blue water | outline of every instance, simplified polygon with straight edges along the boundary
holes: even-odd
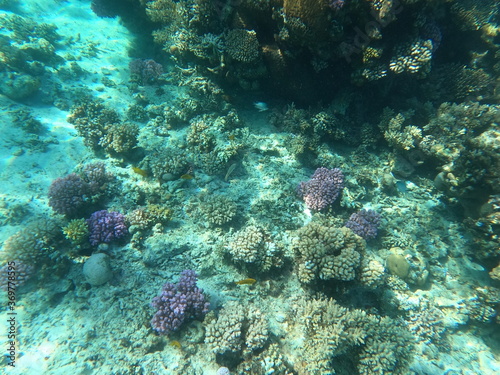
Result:
[[[0,0],[0,182],[0,266],[2,297],[2,374],[297,374],[495,374],[499,372],[499,171],[498,34],[499,14],[496,1],[449,1],[183,0],[129,1],[106,0],[32,1]]]

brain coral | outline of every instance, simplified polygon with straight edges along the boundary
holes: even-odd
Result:
[[[365,248],[365,241],[360,237],[347,228],[339,228],[329,225],[324,225],[313,222],[297,230],[297,237],[295,243],[296,262],[298,266],[298,276],[301,282],[306,283],[311,283],[318,279],[326,280],[333,279],[345,281],[353,280],[356,276],[362,260],[362,255]]]

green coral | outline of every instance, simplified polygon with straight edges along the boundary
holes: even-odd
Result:
[[[74,219],[69,222],[68,225],[62,228],[64,234],[66,238],[72,242],[73,244],[78,245],[82,244],[88,239],[89,233],[88,226],[85,219]]]

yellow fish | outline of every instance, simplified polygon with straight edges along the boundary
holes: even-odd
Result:
[[[132,166],[132,170],[136,173],[142,176],[142,177],[146,177],[148,176],[148,172],[147,171],[137,167]]]
[[[189,180],[194,178],[194,176],[190,174],[184,174],[180,176],[180,178],[185,180]]]
[[[183,348],[182,347],[181,343],[179,341],[175,340],[174,340],[172,341],[171,341],[170,345],[179,349]]]
[[[256,279],[251,278],[247,278],[239,281],[236,281],[235,284],[240,285],[251,285],[255,283],[256,281]]]

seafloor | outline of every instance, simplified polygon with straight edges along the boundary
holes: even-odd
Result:
[[[2,286],[1,330],[2,374],[298,374],[419,374],[500,374],[500,276],[499,259],[500,187],[500,115],[498,77],[500,66],[498,11],[494,1],[401,1],[401,15],[390,1],[246,1],[112,1],[0,1],[0,227]],[[317,21],[354,28],[364,6],[379,13],[384,32],[346,65],[353,82],[327,64],[341,60],[313,37]],[[209,312],[193,307],[163,331],[150,322],[156,311],[150,304],[166,282],[176,283],[186,269],[197,271],[198,298],[210,302]],[[336,73],[340,83],[323,99],[310,94],[292,63],[310,58],[315,68],[303,74]],[[384,49],[384,38],[398,27],[397,17],[427,25],[412,47]],[[341,169],[342,183],[306,185],[317,168]],[[92,216],[100,210],[118,213],[108,238],[93,227]],[[84,265],[96,254],[104,254],[105,268],[84,272]],[[146,10],[146,20],[132,24],[130,12],[120,13],[123,7]],[[344,225],[363,209],[377,219]],[[263,38],[272,22],[282,20],[274,41]],[[398,83],[406,76],[418,81],[419,92]],[[14,261],[16,277],[9,282],[9,263]],[[387,69],[371,62],[386,57]],[[269,22],[251,22],[270,13]],[[219,19],[217,27],[202,17]],[[401,51],[400,56],[390,57],[388,51]],[[187,33],[190,26],[202,37]],[[415,47],[427,52],[416,56]],[[329,42],[341,44],[340,36]]]

